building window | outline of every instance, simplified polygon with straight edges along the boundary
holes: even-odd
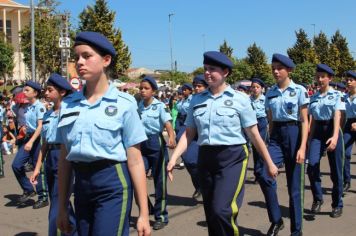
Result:
[[[10,43],[12,42],[12,33],[11,22],[10,20],[6,20],[6,34],[7,42]],[[0,32],[3,32],[3,20],[0,20]]]

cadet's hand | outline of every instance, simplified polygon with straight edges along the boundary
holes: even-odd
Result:
[[[356,131],[356,122],[352,123],[351,127],[351,131]]]
[[[62,233],[66,234],[70,234],[72,232],[73,228],[74,227],[70,224],[69,219],[68,213],[66,209],[64,210],[60,210],[57,216],[56,222],[57,224],[57,226]]]
[[[137,228],[138,236],[150,236],[151,234],[151,229],[148,218],[147,217],[143,217],[139,216],[136,227]]]
[[[176,143],[175,138],[171,137],[173,138],[170,137],[168,141],[168,145],[167,143],[168,148],[173,149],[176,147]]]
[[[28,152],[31,151],[33,144],[33,143],[29,141],[29,142],[26,143],[24,147],[24,150]]]
[[[39,172],[36,168],[33,173],[30,177],[30,180],[31,184],[36,185],[38,183],[37,180],[39,173]]]
[[[336,147],[337,143],[337,139],[339,138],[336,137],[332,137],[328,139],[326,143],[326,145],[328,145],[326,150],[329,151],[333,151]]]
[[[296,163],[303,164],[305,159],[305,149],[299,149],[296,156]]]
[[[277,166],[273,163],[271,163],[271,164],[268,168],[268,174],[271,176],[269,177],[276,178],[278,175],[278,170]]]
[[[167,168],[168,176],[171,182],[173,181],[173,173],[172,173],[176,163],[173,161],[169,161],[167,165]]]

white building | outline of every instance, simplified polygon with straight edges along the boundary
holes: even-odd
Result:
[[[15,2],[10,0],[0,0],[0,30],[5,36],[5,40],[10,43],[11,43],[14,49],[14,65],[13,75],[9,75],[9,79],[18,80],[24,80],[28,71],[26,71],[26,67],[23,61],[23,54],[21,51],[20,40],[21,40],[19,31],[20,32],[24,27],[30,23],[30,7]]]

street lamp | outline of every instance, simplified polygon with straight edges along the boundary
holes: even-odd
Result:
[[[35,72],[35,30],[34,23],[35,19],[34,12],[34,4],[33,0],[31,0],[30,6],[31,8],[31,72],[32,80],[36,81]]]
[[[311,24],[313,27],[314,39],[315,37],[315,28],[316,24]]]
[[[173,64],[173,60],[172,45],[172,35],[170,34],[172,34],[171,30],[172,32],[171,27],[171,18],[174,14],[175,13],[171,13],[168,15],[169,19],[169,34],[170,46],[170,50],[171,66],[171,72],[173,72],[174,65]]]

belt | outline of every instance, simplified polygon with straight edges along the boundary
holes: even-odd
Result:
[[[180,119],[185,120],[187,116],[188,115],[184,115],[178,114],[177,118]]]
[[[300,122],[298,121],[292,120],[294,121],[273,121],[273,126],[296,126],[300,125]]]
[[[61,144],[57,143],[59,144],[55,143],[52,143],[54,144],[47,144],[48,150],[59,150],[61,146]]]
[[[347,120],[348,124],[350,122],[351,123],[355,123],[356,122],[356,118],[348,118]]]
[[[104,160],[100,160],[91,162],[71,162],[72,166],[73,167],[75,171],[84,172],[94,172],[110,167],[119,163],[121,162],[117,161],[106,159],[102,159]]]
[[[331,120],[315,120],[315,123],[319,125],[328,125],[333,123],[333,119],[329,119]]]

